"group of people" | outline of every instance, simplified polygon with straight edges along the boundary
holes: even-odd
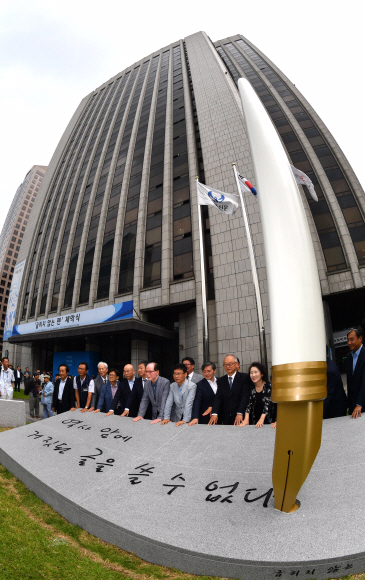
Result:
[[[160,375],[158,362],[140,361],[136,372],[132,364],[125,364],[122,375],[117,368],[109,368],[107,363],[99,361],[97,377],[88,375],[88,362],[81,362],[78,366],[78,373],[74,378],[69,373],[69,367],[65,363],[60,365],[54,381],[49,373],[37,371],[31,378],[28,367],[23,375],[18,366],[20,381],[24,377],[25,390],[29,395],[31,417],[39,418],[39,399],[40,395],[45,418],[68,411],[103,413],[107,417],[113,414],[123,417],[128,416],[137,422],[143,418],[164,425],[173,421],[176,426],[202,424],[212,425],[219,424],[240,426],[253,425],[259,428],[266,424],[276,427],[276,404],[271,401],[271,386],[266,368],[259,362],[251,363],[248,374],[240,372],[240,360],[233,354],[226,354],[223,363],[225,374],[217,379],[215,363],[208,361],[201,366],[202,375],[195,372],[195,361],[190,357],[184,357],[181,363],[174,366],[172,383]],[[365,351],[362,344],[363,330],[359,327],[349,331],[347,338],[350,351],[347,357],[347,396],[343,387],[341,376],[334,362],[327,357],[327,397],[324,402],[324,419],[347,415],[348,408],[352,418],[360,417],[365,401]],[[16,383],[14,372],[10,367],[8,358],[3,357],[0,378],[0,396],[9,385]]]
[[[88,364],[82,361],[78,366],[78,375],[71,380],[67,364],[59,365],[59,379],[55,381],[53,393],[52,411],[59,413],[77,410],[84,412],[105,413],[106,417],[113,414],[132,417],[135,422],[144,418],[163,425],[173,421],[178,426],[186,423],[192,426],[198,423],[213,425],[217,423],[228,425],[244,425],[255,424],[258,428],[265,424],[270,424],[275,428],[276,406],[271,400],[271,388],[265,367],[259,363],[254,363],[250,366],[249,374],[241,373],[239,360],[234,354],[228,354],[224,359],[225,374],[217,380],[215,363],[207,362],[202,365],[202,374],[195,373],[195,361],[190,357],[185,357],[182,362],[174,366],[172,384],[168,379],[161,376],[158,363],[142,361],[138,364],[137,374],[132,364],[125,364],[122,377],[118,369],[108,368],[108,364],[102,361],[98,365],[98,375],[94,380],[88,373]]]

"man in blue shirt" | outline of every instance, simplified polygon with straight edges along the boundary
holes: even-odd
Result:
[[[349,410],[352,419],[356,419],[359,415],[361,418],[361,411],[365,404],[365,351],[362,344],[363,338],[363,329],[358,327],[350,330],[347,335],[348,344],[350,351],[347,356],[347,383]]]

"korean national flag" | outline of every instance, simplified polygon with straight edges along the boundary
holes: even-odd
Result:
[[[228,194],[207,186],[197,181],[198,201],[199,205],[211,205],[217,208],[221,213],[228,214],[234,214],[237,209],[239,205],[239,196],[232,194]]]

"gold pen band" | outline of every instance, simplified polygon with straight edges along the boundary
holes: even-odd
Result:
[[[316,361],[312,362],[304,362],[275,365],[272,368],[272,399],[275,403],[302,401],[300,402],[322,400],[327,396],[327,365],[325,361]]]

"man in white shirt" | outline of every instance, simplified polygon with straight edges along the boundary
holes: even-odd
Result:
[[[64,363],[59,366],[59,371],[60,379],[56,380],[54,388],[52,406],[52,410],[53,412],[57,411],[57,415],[58,414],[74,409],[75,405],[75,397],[72,379],[68,377],[69,372],[69,368],[67,364]]]
[[[75,391],[76,408],[89,409],[93,393],[94,393],[94,381],[91,377],[87,372],[89,370],[88,363],[84,362],[80,362],[78,366],[78,377],[75,376],[73,382],[73,387]]]
[[[210,419],[214,400],[217,390],[216,367],[215,363],[211,362],[207,362],[202,365],[202,370],[204,377],[198,384],[192,411],[192,419],[188,426],[192,426],[196,424],[208,424]]]
[[[2,398],[11,398],[12,393],[10,389],[14,389],[15,380],[13,371],[9,367],[9,360],[7,357],[3,357],[2,362],[2,368],[0,374],[0,394]]]
[[[186,366],[187,370],[187,376],[188,380],[196,384],[197,385],[204,377],[201,375],[195,372],[195,362],[193,358],[189,357],[184,357],[182,361],[182,365],[183,364]]]

